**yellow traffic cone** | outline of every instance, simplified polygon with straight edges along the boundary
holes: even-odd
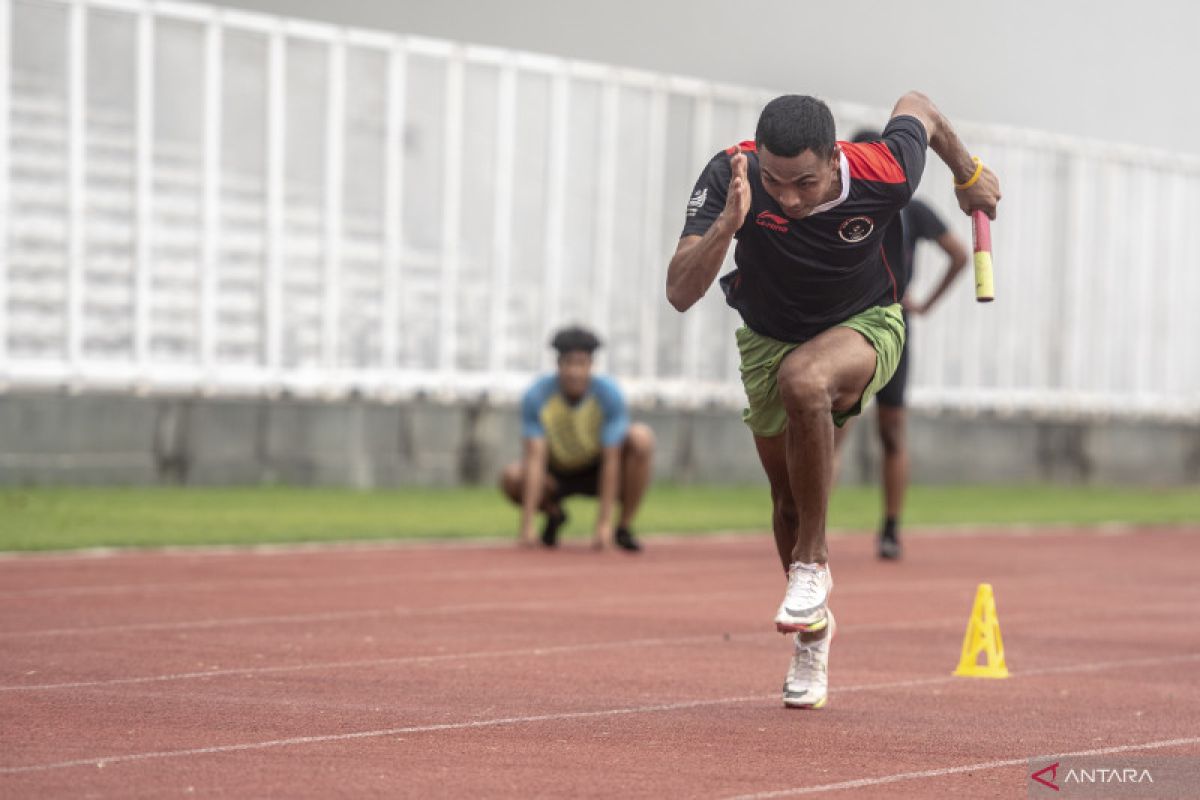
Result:
[[[1010,676],[1006,664],[992,585],[984,583],[978,586],[973,608],[964,639],[960,662],[953,674],[959,676],[994,678],[1004,678]],[[979,656],[983,655],[983,664],[979,663]]]

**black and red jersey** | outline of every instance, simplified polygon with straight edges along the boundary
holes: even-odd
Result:
[[[801,220],[789,219],[762,186],[754,142],[745,142],[714,155],[698,180],[689,203],[682,236],[705,234],[724,208],[731,174],[730,158],[740,149],[747,154],[752,208],[735,236],[737,243],[734,256],[737,269],[720,279],[729,304],[739,312],[747,326],[759,333],[785,342],[803,342],[871,307],[900,301],[899,270],[905,268],[903,225],[889,225],[913,195],[924,168],[927,136],[923,123],[908,115],[893,118],[884,130],[882,141],[865,143],[839,142],[842,195]]]

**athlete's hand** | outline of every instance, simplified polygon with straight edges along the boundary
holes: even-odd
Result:
[[[740,151],[731,157],[732,176],[728,188],[725,208],[722,213],[734,229],[739,229],[742,225],[750,210],[751,204],[751,192],[748,177],[748,160],[746,154]]]
[[[974,210],[982,210],[992,220],[996,220],[996,209],[1001,197],[998,177],[984,164],[980,177],[973,185],[966,189],[954,189],[960,208],[969,216]]]
[[[911,315],[924,315],[928,310],[928,305],[920,303],[905,296],[901,301],[903,309]]]
[[[604,524],[598,523],[595,528],[592,544],[592,547],[597,550],[611,549],[614,537],[614,527],[610,524]]]

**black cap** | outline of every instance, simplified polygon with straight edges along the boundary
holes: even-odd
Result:
[[[558,352],[560,356],[570,352],[582,351],[591,354],[603,344],[591,331],[579,326],[572,326],[558,330],[551,339],[550,345]]]

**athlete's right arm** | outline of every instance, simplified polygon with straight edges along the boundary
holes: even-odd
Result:
[[[739,151],[730,158],[731,175],[724,209],[703,235],[688,235],[681,238],[668,267],[666,290],[668,300],[677,311],[684,312],[698,301],[717,277],[733,238],[742,225],[750,209],[751,195],[747,172],[747,156]]]
[[[950,123],[928,97],[919,92],[911,91],[900,98],[893,109],[892,117],[907,115],[918,119],[925,127],[929,146],[950,169],[955,183],[955,192],[961,209],[969,215],[975,210],[983,210],[991,220],[996,218],[996,207],[1001,198],[998,177],[986,165],[980,164],[978,177],[976,174],[976,162],[958,137]],[[965,188],[959,187],[969,181],[972,186]]]

